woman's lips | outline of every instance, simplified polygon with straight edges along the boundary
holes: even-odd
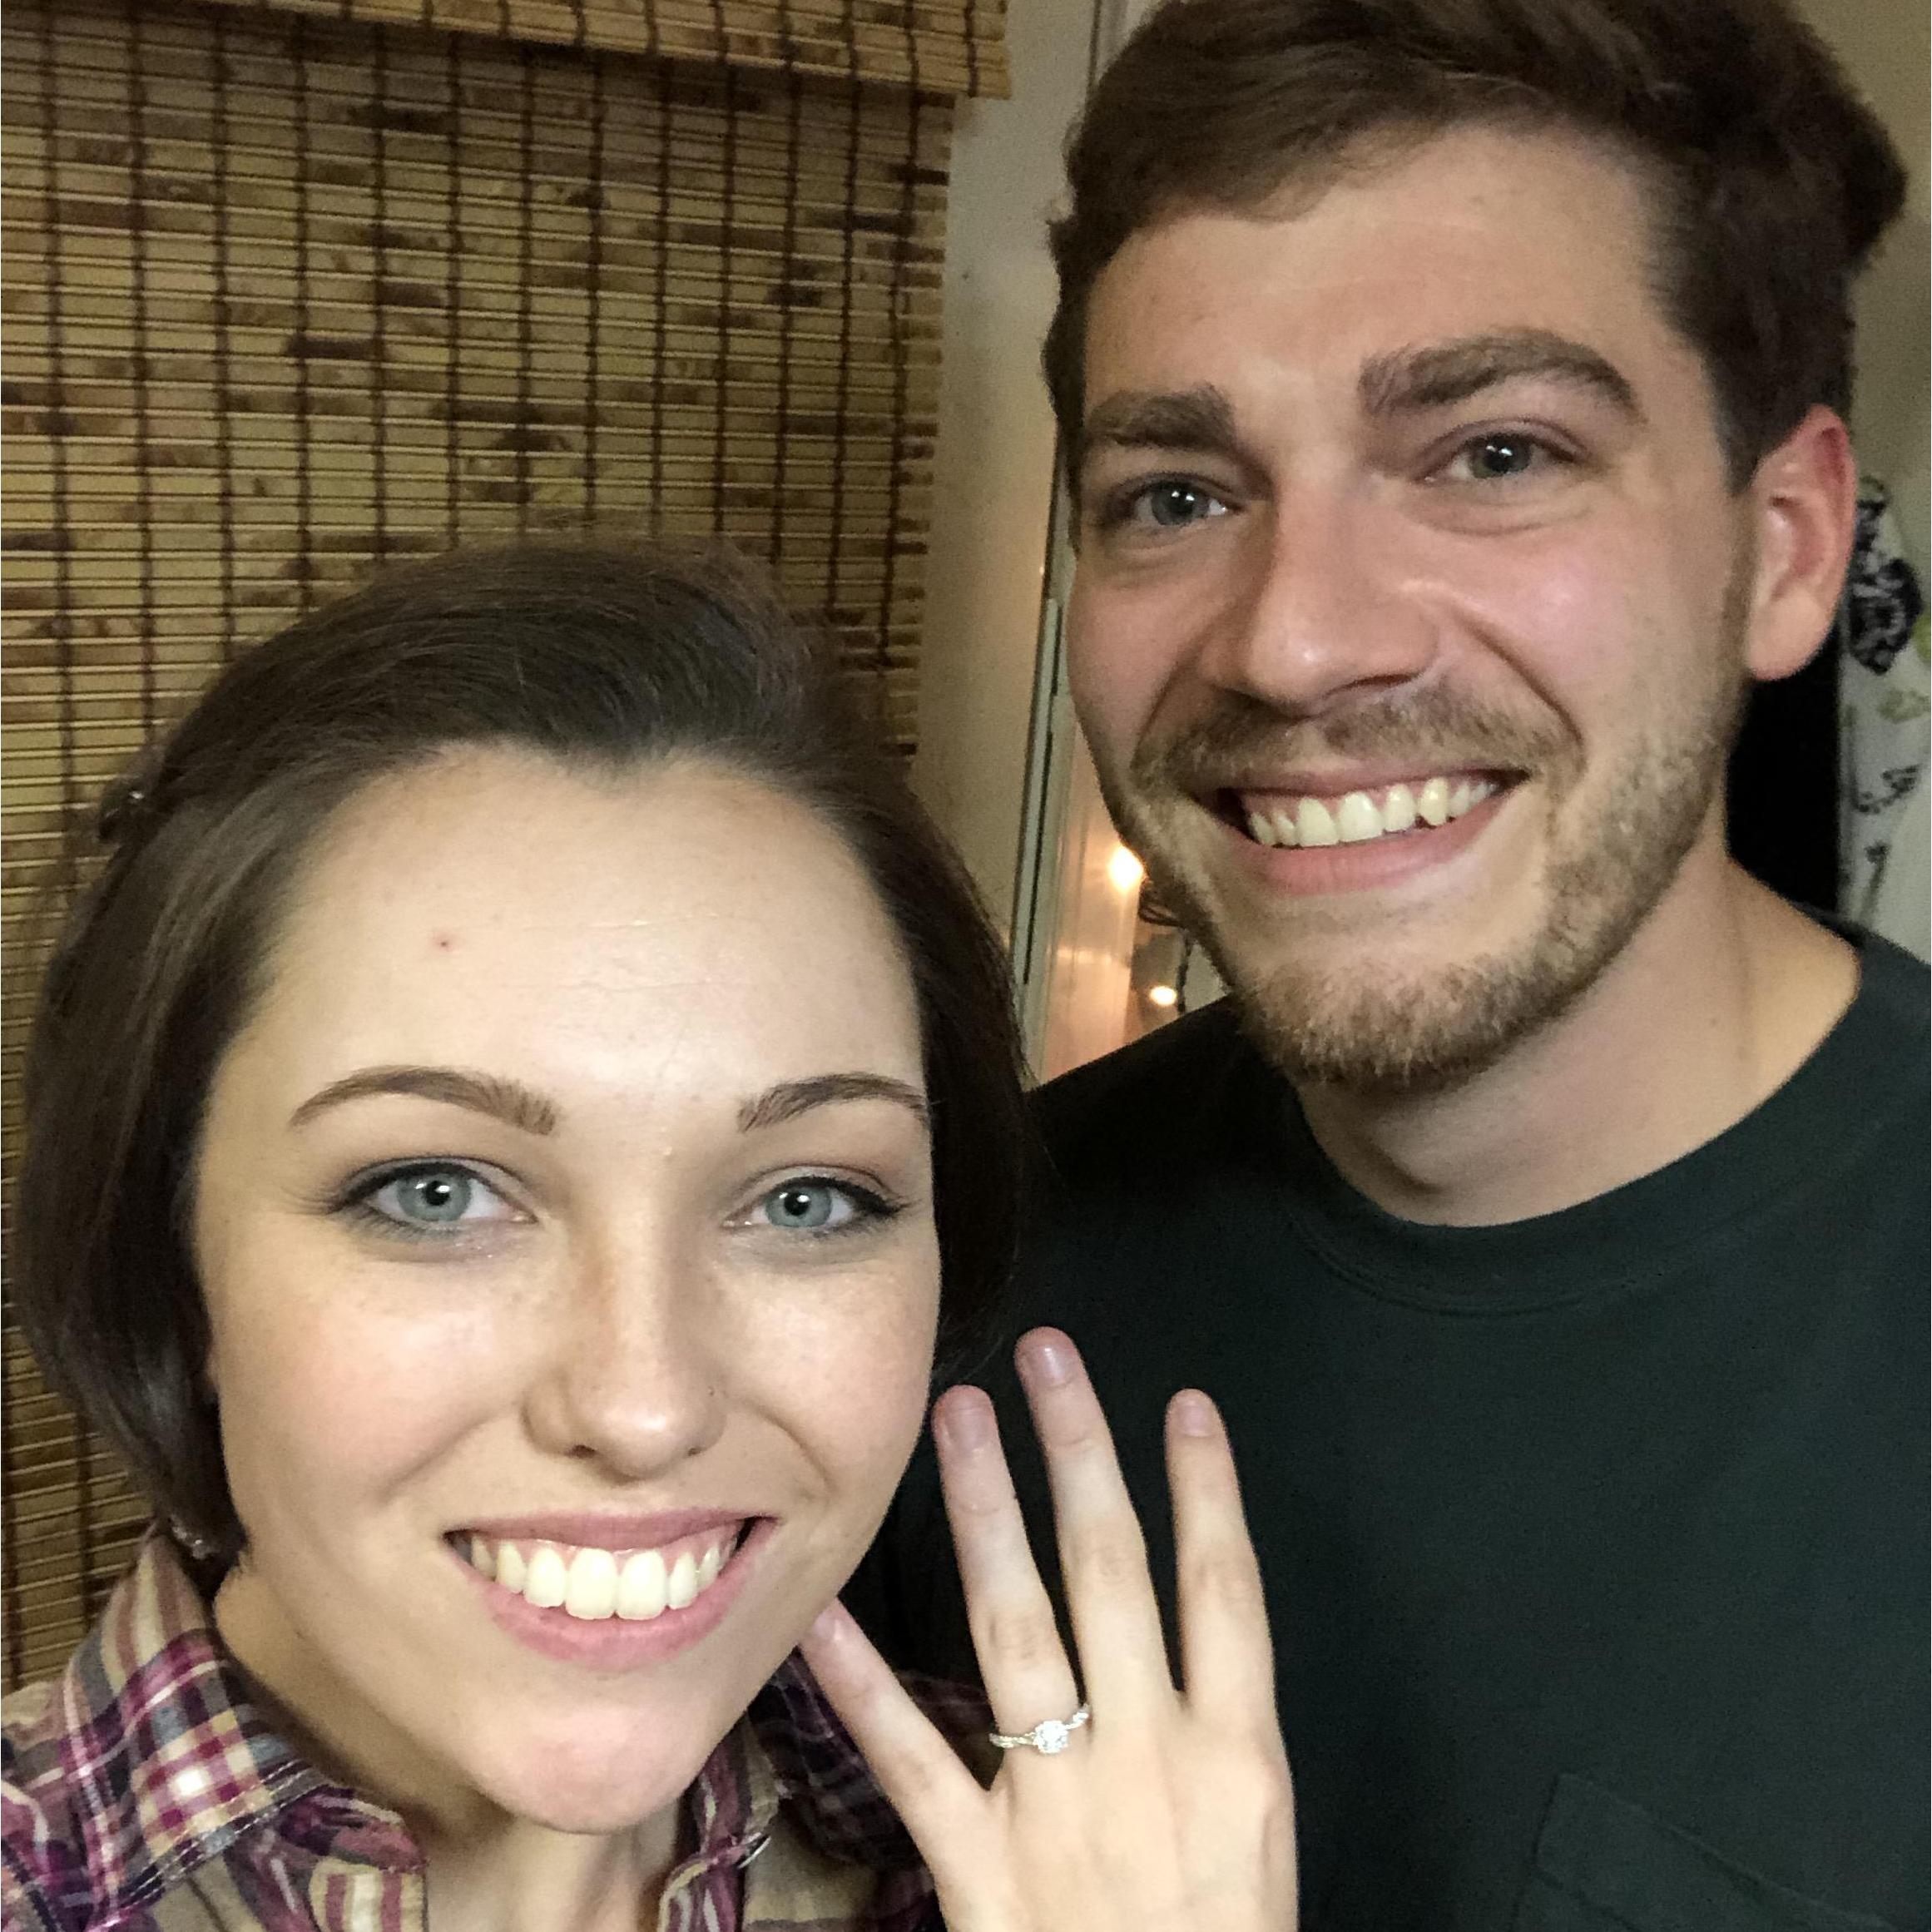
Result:
[[[700,1530],[641,1551],[520,1538],[450,1538],[448,1545],[495,1622],[520,1642],[547,1657],[594,1668],[617,1671],[635,1668],[676,1653],[701,1640],[724,1618],[777,1526],[774,1518],[737,1519],[740,1527]],[[478,1565],[476,1543],[488,1545],[487,1568]],[[708,1580],[701,1581],[710,1552],[717,1553]]]

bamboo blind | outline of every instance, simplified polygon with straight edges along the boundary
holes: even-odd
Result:
[[[682,62],[608,50],[600,36],[648,15],[587,0],[575,46],[225,4],[12,0],[4,14],[4,549],[6,909],[16,917],[95,795],[224,659],[383,560],[526,530],[621,524],[727,536],[768,562],[791,603],[833,628],[889,741],[909,750],[936,394],[939,285],[952,99],[939,92],[780,68]],[[42,1387],[17,1334],[6,1329],[0,1449],[7,1682],[56,1670],[125,1564],[146,1513],[110,1454]],[[568,9],[536,2],[466,8],[424,1],[417,17],[488,12],[539,32]],[[12,999],[5,1018],[5,1122],[12,1143],[25,1002]],[[903,76],[927,71],[910,7],[846,3],[900,26]],[[674,48],[690,7],[665,0],[659,42]],[[707,17],[757,24],[760,7],[716,0]],[[793,0],[796,19],[824,23],[833,0]],[[382,0],[349,0],[332,14],[386,15]]]
[[[257,13],[265,10],[396,25],[420,25],[592,49],[894,83],[923,92],[971,95],[1004,94],[1008,87],[1003,37],[1004,0],[961,0],[922,6],[906,0],[220,0]]]

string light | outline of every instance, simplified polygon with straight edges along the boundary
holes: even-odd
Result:
[[[1135,855],[1124,845],[1117,845],[1107,863],[1107,876],[1115,887],[1123,894],[1137,891],[1145,877],[1144,867]]]
[[[1178,994],[1177,988],[1169,984],[1156,984],[1147,988],[1146,996],[1152,1004],[1164,1008],[1177,1004]]]

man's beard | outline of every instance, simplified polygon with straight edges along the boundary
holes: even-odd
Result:
[[[1582,754],[1573,738],[1431,689],[1400,701],[1378,701],[1312,727],[1299,727],[1255,701],[1232,696],[1180,735],[1136,753],[1127,790],[1102,780],[1117,823],[1147,864],[1155,890],[1206,947],[1258,1050],[1289,1079],[1391,1097],[1440,1090],[1482,1070],[1570,1008],[1622,952],[1677,875],[1711,810],[1747,690],[1741,671],[1683,695],[1684,710],[1667,736],[1654,732],[1598,780],[1597,808],[1563,840],[1560,812],[1583,776]],[[1195,815],[1219,775],[1293,761],[1281,757],[1317,744],[1332,758],[1419,757],[1416,770],[1487,769],[1534,774],[1548,790],[1548,856],[1538,929],[1514,947],[1435,965],[1412,979],[1378,978],[1373,939],[1364,935],[1361,956],[1337,968],[1296,958],[1295,933],[1232,932],[1218,915],[1210,879],[1186,862],[1186,842],[1170,835],[1177,814]],[[1319,941],[1324,914],[1320,902],[1297,901],[1290,915]]]

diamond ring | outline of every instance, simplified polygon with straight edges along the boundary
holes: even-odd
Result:
[[[1083,1702],[1065,1720],[1047,1719],[1024,1733],[1008,1735],[993,1731],[988,1733],[991,1742],[1003,1751],[1029,1746],[1044,1755],[1058,1755],[1068,1747],[1072,1732],[1088,1722],[1091,1716],[1088,1706]]]

